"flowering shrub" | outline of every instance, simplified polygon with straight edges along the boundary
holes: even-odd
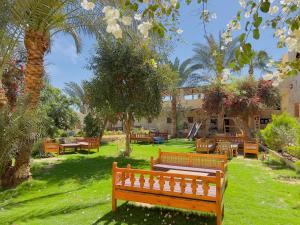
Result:
[[[224,101],[226,98],[228,94],[226,88],[220,83],[213,83],[213,84],[207,87],[204,92],[203,104],[202,107],[206,112],[211,113],[218,113],[222,111],[222,108]]]
[[[238,81],[233,88],[233,90],[227,93],[226,97],[224,100],[224,106],[227,111],[234,115],[241,114],[248,115],[256,112],[261,109],[266,108],[278,108],[280,102],[280,98],[278,89],[272,85],[272,81],[268,81],[262,80],[256,81],[251,78],[246,79]]]

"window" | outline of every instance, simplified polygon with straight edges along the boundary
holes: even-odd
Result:
[[[193,117],[187,117],[188,123],[193,123]]]
[[[148,123],[152,123],[152,119],[148,119]]]
[[[172,123],[172,119],[168,117],[167,119],[167,123]]]
[[[190,95],[185,95],[184,98],[186,100],[195,100],[199,98],[199,94],[192,94]]]
[[[260,118],[260,123],[261,125],[265,125],[269,123],[271,119],[267,118]]]
[[[171,101],[172,97],[170,96],[163,96],[162,99],[164,102]]]
[[[296,59],[299,60],[300,58],[300,52],[297,52],[296,55]]]
[[[299,116],[299,103],[295,103],[294,106],[294,116],[298,118]]]

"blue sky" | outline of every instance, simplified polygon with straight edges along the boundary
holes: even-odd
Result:
[[[49,73],[51,83],[56,87],[63,88],[66,81],[67,82],[74,81],[79,83],[81,80],[88,79],[92,76],[91,72],[85,68],[89,59],[95,50],[95,41],[92,37],[82,36],[82,42],[83,48],[81,54],[76,54],[75,46],[71,38],[67,36],[59,34],[54,39],[52,43],[51,53],[47,55],[46,59],[47,71]],[[205,44],[203,27],[199,17],[201,10],[201,5],[194,3],[189,6],[182,5],[180,12],[180,22],[179,27],[184,30],[182,37],[183,41],[176,43],[175,49],[169,58],[173,59],[177,56],[179,59],[183,60],[192,56],[193,54],[193,43],[200,42]],[[238,0],[209,0],[208,10],[217,14],[217,19],[207,24],[207,32],[217,36],[221,30],[225,28],[227,23],[233,18],[240,7],[239,6]],[[280,59],[282,55],[286,52],[285,48],[279,50],[276,46],[276,41],[273,37],[271,30],[266,29],[262,32],[260,40],[251,40],[254,49],[267,51],[274,59]]]

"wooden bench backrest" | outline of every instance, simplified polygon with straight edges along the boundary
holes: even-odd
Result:
[[[84,141],[87,142],[88,142],[88,148],[92,148],[91,149],[95,148],[99,148],[100,142],[99,143],[99,138],[85,138]]]
[[[201,139],[196,139],[195,144],[197,153],[198,152],[202,152],[209,153],[210,149],[211,146],[215,145],[215,143],[214,139],[200,138]]]
[[[44,142],[44,153],[53,152],[57,152],[58,154],[59,150],[59,145],[58,143]]]
[[[162,164],[174,165],[177,166],[198,167],[202,168],[219,169],[223,171],[225,170],[225,165],[227,162],[227,157],[226,155],[206,154],[184,153],[164,152],[159,151],[159,155],[158,162]]]
[[[251,151],[257,151],[258,153],[259,147],[259,146],[258,142],[244,142],[244,151],[250,150]]]
[[[217,146],[217,150],[220,154],[221,153],[227,152],[231,150],[231,143],[229,142],[218,142]]]
[[[113,188],[130,191],[150,193],[161,195],[165,195],[179,197],[183,197],[197,199],[201,199],[211,201],[217,201],[217,199],[221,199],[222,192],[221,183],[221,176],[220,172],[217,172],[216,176],[200,176],[181,174],[177,174],[158,171],[152,171],[136,169],[131,169],[129,164],[126,168],[118,168],[116,161],[113,164]],[[203,186],[203,195],[195,195],[199,184]],[[212,186],[216,186],[216,196],[210,196],[209,191]],[[185,190],[187,183],[191,184],[191,192],[186,194]],[[164,188],[166,184],[169,184],[170,189],[168,190]],[[176,187],[177,190],[175,192],[175,182],[180,183]],[[149,185],[145,186],[145,178],[149,183]],[[154,189],[154,184],[158,185],[159,189]],[[125,185],[125,181],[129,179],[130,182]]]
[[[214,138],[216,142],[224,142],[239,143],[245,143],[243,142],[247,139],[245,137],[241,136],[215,136]]]
[[[155,136],[151,134],[144,134],[132,133],[131,135],[130,133],[130,138],[133,139],[138,138],[136,139],[141,138],[150,138]]]

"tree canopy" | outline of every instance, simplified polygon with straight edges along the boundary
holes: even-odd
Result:
[[[108,105],[111,111],[121,120],[125,122],[127,141],[127,155],[130,155],[129,136],[133,120],[143,118],[152,118],[158,116],[161,110],[162,104],[161,93],[163,90],[163,80],[157,70],[156,57],[155,53],[150,50],[144,42],[130,41],[124,41],[122,42],[109,40],[100,40],[96,54],[91,58],[90,69],[93,70],[95,77],[91,82],[92,84],[94,100],[105,107]]]

